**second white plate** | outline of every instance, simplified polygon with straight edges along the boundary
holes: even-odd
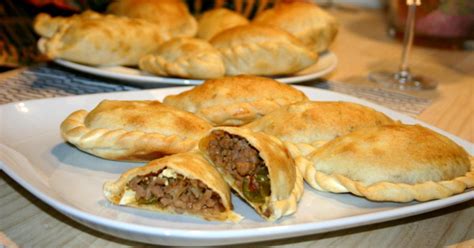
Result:
[[[65,67],[89,74],[128,82],[138,86],[147,87],[153,87],[161,84],[184,85],[196,85],[201,84],[204,80],[178,78],[162,77],[150,74],[135,68],[120,66],[110,66],[96,67],[77,63],[61,59],[56,59],[55,62]],[[329,51],[322,54],[321,55],[317,63],[293,75],[273,78],[283,83],[295,83],[307,81],[322,77],[335,69],[338,62],[336,55]]]

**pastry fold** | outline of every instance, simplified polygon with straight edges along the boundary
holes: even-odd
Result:
[[[236,12],[225,8],[217,8],[204,12],[203,14],[198,20],[198,30],[197,37],[206,40],[210,40],[214,36],[224,30],[232,28],[237,26],[249,24],[249,20],[243,16]]]
[[[274,221],[286,215],[293,214],[297,208],[297,204],[303,193],[303,179],[297,168],[293,159],[283,143],[274,137],[261,133],[252,132],[249,130],[236,127],[216,127],[199,142],[199,148],[223,176],[225,180],[230,186],[234,190],[267,221]]]
[[[291,104],[276,110],[244,126],[254,131],[263,132],[276,137],[285,142],[290,143],[300,150],[303,156],[308,154],[327,142],[333,139],[347,134],[360,128],[394,123],[395,122],[384,114],[368,107],[354,103],[347,102],[317,101],[305,101]]]
[[[235,76],[233,77],[225,77],[217,79],[206,80],[203,84],[196,86],[189,90],[176,95],[168,95],[163,101],[164,104],[193,113],[209,121],[214,125],[227,125],[238,126],[248,123],[265,115],[285,105],[301,101],[306,101],[307,97],[302,92],[295,88],[278,82],[273,79],[253,76]]]
[[[157,75],[187,78],[203,79],[216,78],[224,76],[225,68],[220,53],[206,41],[194,38],[174,38],[162,44],[153,54],[149,54],[141,58],[139,64],[139,68],[143,70]]]
[[[311,186],[318,190],[339,193],[349,192],[376,201],[408,202],[413,200],[420,201],[426,201],[448,197],[462,192],[468,188],[474,187],[474,173],[473,158],[461,147],[449,139],[427,128],[417,125],[391,124],[375,127],[361,128],[347,135],[334,139],[311,154],[309,159],[299,165],[305,179]]]
[[[107,199],[114,204],[127,206],[166,213],[177,214],[185,214],[199,217],[206,220],[238,222],[242,217],[232,211],[232,205],[230,195],[230,189],[222,177],[209,162],[196,152],[189,152],[169,156],[149,162],[147,165],[131,169],[122,174],[118,180],[106,182],[103,187],[103,191]]]
[[[157,101],[125,101],[103,100],[93,111],[79,110],[74,112],[63,121],[60,128],[62,136],[69,142],[81,150],[106,159],[133,161],[147,161],[171,154],[189,151],[195,147],[200,137],[206,134],[212,126],[204,120],[190,113],[164,105]]]
[[[226,75],[239,75],[244,74],[265,76],[282,75],[292,74],[316,63],[318,59],[318,54],[310,50],[302,43],[294,37],[285,31],[267,26],[253,25],[243,25],[228,29],[221,32],[216,35],[210,40],[211,44],[221,52],[226,69]]]
[[[293,35],[313,51],[322,52],[326,50],[336,37],[338,28],[338,22],[334,17],[314,4],[300,1],[296,1],[291,3],[283,3],[276,5],[276,7],[266,10],[259,14],[253,21],[254,24],[269,25],[284,30]]]
[[[160,44],[169,39],[168,33],[157,24],[145,20],[109,15],[103,15],[96,13],[86,12],[82,14],[66,18],[62,17],[51,18],[44,13],[36,19],[35,29],[39,34],[44,36],[38,42],[39,51],[51,59],[65,59],[71,61],[95,66],[106,65],[137,65],[141,57],[156,50]]]
[[[170,37],[195,37],[197,30],[197,22],[193,16],[190,13],[186,4],[180,0],[116,0],[107,6],[107,12],[114,15],[143,19],[159,25],[163,29],[167,31],[170,35]]]

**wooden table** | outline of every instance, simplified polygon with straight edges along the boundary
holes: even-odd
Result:
[[[420,215],[377,224],[320,234],[262,243],[254,245],[266,245],[320,247],[439,247],[450,245],[468,247],[474,247],[474,199],[461,204]],[[134,242],[106,235],[77,223],[45,204],[21,187],[4,173],[0,171],[0,245],[10,241],[20,246],[49,247],[115,247],[144,246],[144,244]],[[440,80],[437,92],[431,92],[428,97],[432,97],[435,101],[417,118],[454,134],[471,142],[474,141],[473,101],[474,73],[474,52],[451,51],[414,47],[411,58],[413,69]],[[336,10],[332,12],[341,20],[340,32],[332,48],[339,58],[339,65],[335,72],[329,75],[328,79],[351,82],[362,82],[370,70],[384,66],[397,67],[401,51],[401,43],[387,37],[384,16],[381,11],[361,10],[354,12]]]

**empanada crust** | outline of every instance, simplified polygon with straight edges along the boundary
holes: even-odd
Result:
[[[217,79],[207,80],[202,84],[182,93],[165,97],[163,103],[195,114],[209,121],[214,125],[227,125],[236,126],[243,125],[261,117],[285,105],[301,101],[306,101],[307,97],[300,91],[295,88],[285,84],[280,83],[272,79],[253,76],[235,76],[233,77],[226,77]]]
[[[216,166],[217,170],[221,173],[228,184],[260,214],[264,218],[269,221],[277,220],[283,216],[293,214],[297,208],[297,204],[303,193],[304,188],[302,175],[300,174],[294,161],[289,152],[282,142],[276,138],[260,132],[253,132],[247,129],[236,127],[217,127],[211,130],[221,130],[231,134],[240,136],[249,142],[255,149],[259,151],[259,155],[264,161],[268,169],[271,187],[270,201],[266,203],[271,210],[271,216],[266,216],[260,210],[256,204],[249,201],[244,197],[243,193],[236,184],[232,176],[224,171],[221,167]],[[207,150],[208,140],[205,136],[199,143],[199,150],[211,161]]]
[[[153,54],[149,54],[141,58],[139,64],[139,68],[143,70],[157,75],[187,78],[204,79],[223,77],[225,73],[225,68],[220,53],[206,41],[194,38],[174,38],[162,44]]]
[[[310,50],[302,43],[294,37],[285,31],[268,26],[258,25],[243,25],[225,30],[217,34],[210,40],[211,44],[221,52],[226,69],[226,75],[239,75],[244,74],[266,76],[291,74],[301,70],[317,62],[318,58],[318,54]]]
[[[157,172],[165,168],[171,168],[177,173],[187,178],[200,180],[208,187],[219,195],[226,210],[218,215],[206,215],[204,214],[197,216],[209,220],[227,221],[236,222],[240,221],[242,217],[232,211],[232,206],[229,186],[225,182],[221,175],[216,170],[202,155],[196,152],[188,152],[169,156],[149,162],[147,165],[131,169],[122,174],[118,180],[114,181],[105,182],[103,189],[104,194],[108,200],[115,204],[119,204],[130,180],[139,175],[143,176],[148,174]],[[165,209],[161,208],[156,205],[150,205],[140,204],[136,202],[130,202],[127,206],[174,214],[173,209]]]
[[[413,200],[424,201],[443,198],[463,192],[467,188],[474,187],[474,176],[472,160],[464,149],[445,137],[419,125],[392,124],[383,126],[359,129],[347,135],[334,139],[311,154],[309,159],[299,164],[300,168],[306,181],[315,189],[337,193],[348,192],[376,201],[408,202]]]
[[[204,12],[202,16],[198,20],[198,30],[197,37],[205,40],[209,40],[217,34],[227,29],[242,25],[245,25],[249,23],[248,19],[234,11],[224,8],[217,8]]]
[[[268,25],[279,28],[288,32],[297,38],[313,51],[322,52],[326,50],[336,37],[339,24],[334,17],[313,3],[309,3],[298,1],[290,3],[282,3],[271,9],[266,10],[259,14],[253,21],[253,23],[264,25]]]
[[[133,161],[147,161],[171,154],[192,150],[196,145],[200,137],[205,134],[212,127],[209,123],[190,113],[164,105],[157,101],[123,101],[103,100],[93,111],[78,110],[66,118],[61,125],[61,135],[69,142],[84,151],[106,159]]]

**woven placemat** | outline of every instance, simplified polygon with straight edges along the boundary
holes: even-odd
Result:
[[[29,67],[11,77],[6,77],[0,81],[0,104],[33,99],[46,98],[61,96],[100,93],[108,92],[138,90],[138,87],[126,85],[118,81],[100,78],[70,70],[53,64],[43,64],[35,66]],[[364,99],[406,114],[413,115],[418,115],[427,107],[431,104],[432,100],[424,98],[417,97],[401,92],[390,91],[382,88],[374,87],[360,86],[345,83],[328,81],[319,81],[309,85],[315,87],[330,90]]]

